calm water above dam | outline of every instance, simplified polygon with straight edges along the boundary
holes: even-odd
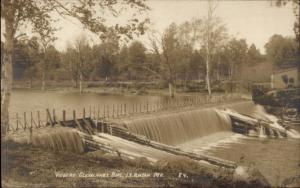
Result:
[[[42,111],[48,108],[50,109],[56,109],[58,113],[64,110],[70,112],[74,110],[82,111],[83,108],[96,107],[100,105],[101,110],[105,105],[122,104],[126,103],[130,105],[142,102],[149,101],[149,103],[158,101],[161,97],[156,96],[122,95],[115,94],[115,95],[109,94],[111,95],[92,93],[85,93],[81,94],[77,92],[57,91],[40,91],[18,90],[13,90],[12,94],[10,106],[10,113],[12,114],[17,112],[21,113],[26,112],[35,111],[39,110]]]

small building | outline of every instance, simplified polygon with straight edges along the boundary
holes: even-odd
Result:
[[[292,67],[294,68],[282,69],[275,72],[271,75],[271,88],[276,89],[282,89],[290,87],[300,87],[300,78],[299,67]]]

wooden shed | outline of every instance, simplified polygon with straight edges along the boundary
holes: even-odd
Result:
[[[294,68],[282,69],[275,72],[271,75],[271,88],[278,89],[292,87],[300,87],[300,78],[299,67],[292,67]]]

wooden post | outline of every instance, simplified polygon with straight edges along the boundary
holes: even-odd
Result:
[[[38,125],[38,127],[41,127],[40,118],[40,113],[41,112],[37,111]]]
[[[142,101],[140,104],[140,113],[142,113]]]
[[[55,124],[56,120],[55,113],[55,109],[53,109],[53,121]],[[54,125],[54,124],[53,123],[53,125]]]
[[[123,104],[120,104],[120,116],[123,116]]]
[[[16,113],[16,130],[18,130],[18,126],[19,122],[18,113]]]
[[[30,126],[32,130],[33,123],[33,119],[32,110],[30,113]]]
[[[133,106],[134,112],[133,110],[134,114],[138,112],[137,108],[137,104],[134,103],[133,105],[134,107]]]
[[[107,110],[107,118],[111,117],[110,116],[110,109],[108,105]]]
[[[51,117],[51,115],[49,109],[46,109],[47,117],[47,122],[49,118],[50,122],[50,123],[53,127],[54,126],[54,122]]]
[[[107,105],[104,105],[103,108],[103,118],[105,118],[105,115],[106,110],[105,106]]]
[[[117,118],[120,114],[120,111],[119,106],[120,105],[116,104],[116,116]]]
[[[85,108],[83,108],[83,119],[85,119]]]
[[[115,108],[113,103],[113,107],[112,112],[113,110],[112,118],[116,117],[115,116]]]
[[[46,127],[49,120],[48,113],[48,109],[46,109],[46,123],[45,125]]]
[[[76,112],[77,111],[73,110],[73,119],[75,122],[76,118]]]
[[[96,118],[96,113],[95,106],[93,106],[93,114],[95,120]]]
[[[92,111],[91,113],[92,109],[91,111],[91,106],[89,106],[89,115],[90,119],[91,117]]]
[[[127,111],[125,110],[127,110],[126,106],[127,106],[125,102],[124,107],[124,112],[126,117],[127,115]]]
[[[149,104],[148,99],[146,105],[147,110],[147,114],[149,111],[148,107],[149,109],[149,105],[148,102]]]
[[[26,113],[25,111],[24,113],[24,130],[25,130],[27,126]]]
[[[67,121],[66,120],[66,112],[67,111],[63,110],[63,122]]]
[[[97,119],[99,122],[100,116],[100,105],[96,106],[98,107],[97,110]]]
[[[111,136],[112,134],[112,127],[113,126],[109,125],[109,129]]]

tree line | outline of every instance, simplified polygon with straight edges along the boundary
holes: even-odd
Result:
[[[45,89],[46,82],[50,80],[55,81],[70,81],[74,87],[82,91],[83,81],[151,81],[156,80],[168,83],[170,88],[170,92],[173,92],[174,84],[180,84],[184,87],[188,87],[189,83],[196,81],[205,82],[207,71],[206,61],[208,57],[205,45],[201,45],[201,41],[197,43],[203,31],[201,27],[203,20],[193,20],[179,25],[172,24],[160,35],[155,33],[150,36],[148,45],[136,40],[128,44],[122,44],[118,36],[113,33],[99,44],[91,46],[88,41],[87,37],[83,34],[70,43],[64,51],[58,51],[54,46],[50,44],[45,47],[38,37],[33,37],[29,40],[23,41],[16,41],[16,49],[13,56],[14,76],[15,80],[41,80],[41,89]],[[245,39],[229,38],[226,29],[223,25],[218,25],[218,30],[214,34],[214,41],[211,41],[210,61],[209,65],[210,67],[209,74],[213,82],[224,80],[235,80],[240,78],[239,70],[243,65],[252,66],[263,63],[268,59],[273,62],[275,66],[280,66],[285,63],[295,61],[297,54],[297,42],[292,38],[276,35],[272,36],[265,46],[267,55],[262,55],[253,43],[249,47]]]

